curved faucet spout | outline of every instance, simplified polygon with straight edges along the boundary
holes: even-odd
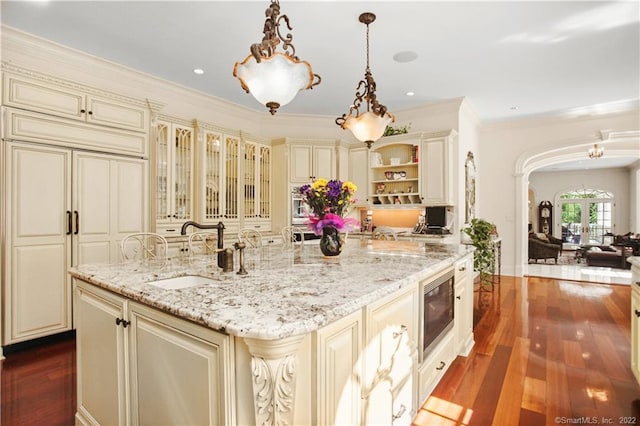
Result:
[[[182,226],[181,231],[181,235],[186,235],[186,231],[189,226],[193,226],[199,229],[217,229],[221,234],[221,231],[225,229],[224,224],[221,222],[217,223],[219,224],[211,225],[199,224],[199,223],[192,221],[186,221]]]

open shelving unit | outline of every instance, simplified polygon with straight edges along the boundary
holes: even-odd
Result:
[[[418,151],[418,144],[410,142],[406,143],[401,142],[382,146],[372,151],[371,166],[370,193],[369,198],[373,205],[419,205],[422,201],[420,190],[420,175]]]

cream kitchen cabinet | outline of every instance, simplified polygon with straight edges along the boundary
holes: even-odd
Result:
[[[290,182],[303,183],[308,183],[313,181],[318,178],[332,179],[336,178],[336,169],[335,146],[327,146],[311,144],[312,145],[302,145],[292,144],[290,148]]]
[[[156,231],[167,236],[180,234],[180,227],[186,221],[193,220],[194,204],[193,191],[194,185],[194,128],[187,122],[174,119],[170,121],[165,117],[157,121],[155,132],[154,155],[155,168],[154,172],[155,186],[155,220]]]
[[[419,164],[416,160],[417,156],[419,143],[417,137],[392,137],[375,144],[371,152],[371,177],[369,183],[369,201],[375,205],[417,205],[422,203],[421,193],[422,181]]]
[[[473,268],[473,259],[471,255],[467,255],[455,264],[455,279],[454,290],[455,298],[454,313],[456,344],[456,353],[466,356],[469,354],[474,344],[473,331],[473,280],[472,276]]]
[[[362,399],[360,377],[363,352],[362,344],[363,334],[363,325],[362,312],[359,310],[342,319],[322,328],[315,333],[315,347],[317,351],[316,362],[313,369],[315,376],[312,380],[316,383],[315,400],[311,402],[317,407],[317,415],[315,424],[322,425],[334,424],[339,425],[357,425],[362,424]]]
[[[215,425],[235,423],[235,408],[233,394],[234,373],[232,357],[233,351],[230,337],[163,313],[75,279],[75,306],[77,310],[77,359],[78,367],[77,388],[78,408],[76,419],[79,424],[100,424],[105,425],[128,424],[185,424]]]
[[[633,258],[636,263],[632,263],[631,300],[631,369],[639,384],[640,382],[640,257]]]
[[[76,83],[40,76],[34,72],[29,76],[5,72],[3,79],[3,105],[31,111],[39,112],[98,125],[131,130],[148,134],[149,126],[149,108],[141,101],[82,86]]]
[[[267,145],[248,141],[244,141],[243,190],[243,228],[250,228],[263,232],[270,231],[271,209],[271,147]]]
[[[364,404],[364,424],[410,424],[413,416],[417,410],[417,367],[419,302],[417,295],[418,286],[412,286],[402,291],[397,292],[366,307],[364,315],[365,323],[364,363],[362,385]]]
[[[195,130],[197,135],[196,152],[196,173],[197,179],[195,189],[196,210],[195,215],[196,222],[204,224],[215,224],[221,221],[225,224],[225,232],[236,232],[240,225],[240,176],[241,138],[239,134],[233,134],[203,122],[196,122]]]
[[[65,149],[37,144],[6,142],[4,147],[5,221],[6,245],[4,251],[4,333],[3,346],[72,329],[70,277],[66,274],[68,268],[82,263],[105,262],[118,262],[120,258],[119,242],[125,234],[147,230],[147,160]]]
[[[355,195],[356,201],[355,206],[366,206],[368,202],[369,156],[370,151],[365,147],[360,147],[358,148],[353,148],[348,150],[348,179],[356,185],[357,189]]]
[[[456,132],[452,131],[425,135],[422,139],[421,144],[420,164],[421,170],[421,192],[423,204],[432,206],[453,205],[453,186],[452,147]]]

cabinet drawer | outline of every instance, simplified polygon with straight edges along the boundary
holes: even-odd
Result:
[[[419,369],[419,393],[421,401],[425,399],[435,387],[438,381],[444,374],[455,357],[455,353],[453,333],[449,333],[446,337],[427,358]]]

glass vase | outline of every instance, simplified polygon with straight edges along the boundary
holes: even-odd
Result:
[[[322,236],[320,240],[320,248],[324,256],[330,257],[337,256],[341,253],[343,246],[343,242],[338,231],[335,227],[327,225],[323,228],[322,232]]]

